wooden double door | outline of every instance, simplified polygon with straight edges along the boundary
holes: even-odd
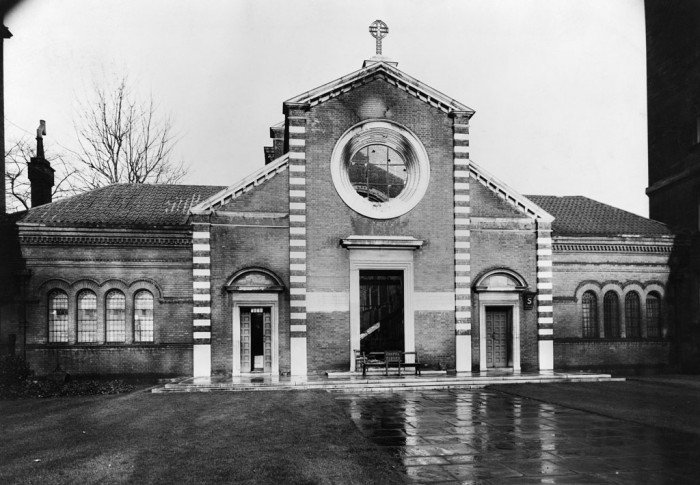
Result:
[[[492,368],[506,368],[512,366],[513,359],[512,352],[513,331],[512,324],[512,309],[503,307],[486,307],[486,334],[484,337],[487,343],[487,367]]]
[[[241,372],[263,372],[267,373],[271,372],[272,364],[272,316],[270,307],[242,307],[240,311],[241,333]]]

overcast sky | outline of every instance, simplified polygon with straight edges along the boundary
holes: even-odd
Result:
[[[269,127],[283,119],[282,101],[361,68],[362,61],[374,55],[375,42],[367,30],[373,20],[382,19],[390,28],[382,53],[398,62],[399,69],[474,109],[471,133],[472,159],[523,194],[583,195],[647,216],[647,159],[644,10],[642,0],[382,0],[362,1],[310,0],[25,0],[4,19],[13,36],[5,42],[5,108],[7,137],[34,137],[39,118],[48,122],[47,150],[75,147],[74,121],[80,100],[93,82],[128,75],[141,96],[153,95],[164,114],[172,118],[180,138],[175,157],[188,163],[191,171],[184,183],[230,185],[264,165],[263,146],[269,143]]]

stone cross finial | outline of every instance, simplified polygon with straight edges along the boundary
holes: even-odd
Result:
[[[376,55],[382,55],[382,40],[389,32],[388,26],[384,22],[380,20],[375,20],[369,27],[369,31],[376,40]]]

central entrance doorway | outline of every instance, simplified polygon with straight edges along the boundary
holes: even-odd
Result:
[[[382,352],[388,350],[398,350],[403,351],[405,346],[404,335],[404,270],[360,270],[360,350],[365,353],[376,352]]]
[[[259,372],[270,373],[272,366],[272,313],[270,307],[240,307],[241,337],[241,372]]]
[[[512,336],[513,332],[512,323],[511,309],[503,307],[486,307],[486,333],[485,337],[487,341],[487,367],[492,368],[500,368],[511,367],[513,362],[512,351]]]

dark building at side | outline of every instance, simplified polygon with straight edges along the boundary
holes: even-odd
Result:
[[[647,189],[651,218],[665,223],[679,236],[670,263],[671,271],[668,290],[669,306],[675,310],[670,318],[674,319],[676,350],[674,354],[685,371],[700,371],[700,123],[700,3],[696,0],[685,0],[670,2],[647,0],[645,4],[647,43],[648,138],[649,142],[649,185]]]

